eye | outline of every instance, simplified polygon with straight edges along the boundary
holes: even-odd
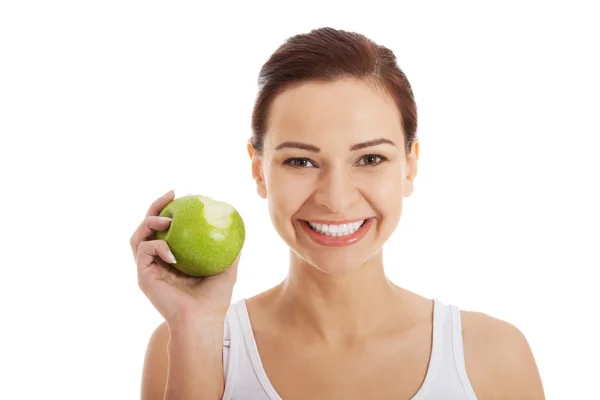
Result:
[[[357,163],[360,166],[375,166],[385,161],[387,161],[387,158],[381,155],[375,154],[369,154],[362,156]]]
[[[285,160],[284,165],[288,165],[295,168],[310,168],[315,167],[315,165],[311,160],[304,158],[290,158],[290,159]]]

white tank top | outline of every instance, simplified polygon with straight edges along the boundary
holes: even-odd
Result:
[[[425,379],[421,387],[411,400],[477,400],[476,396],[467,376],[465,367],[460,313],[457,306],[445,304],[434,298],[433,338],[430,362]],[[225,321],[223,354],[225,385],[223,400],[282,400],[271,384],[265,372],[259,356],[244,298],[230,306]]]

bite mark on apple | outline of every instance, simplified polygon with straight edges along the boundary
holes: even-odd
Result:
[[[231,214],[235,211],[233,207],[227,203],[216,201],[208,197],[199,195],[198,198],[203,202],[204,206],[203,214],[207,222],[214,227],[221,229],[227,229],[232,223]]]

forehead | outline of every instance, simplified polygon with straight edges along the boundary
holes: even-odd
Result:
[[[355,142],[383,137],[398,142],[402,136],[401,117],[392,99],[380,88],[360,80],[352,79],[345,79],[332,82],[309,82],[286,90],[277,96],[272,103],[265,143],[277,143],[284,140],[303,140],[314,143],[322,141],[327,138]]]

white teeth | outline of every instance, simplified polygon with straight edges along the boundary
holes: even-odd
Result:
[[[344,236],[352,234],[358,230],[362,226],[366,220],[365,220],[352,223],[335,225],[331,225],[308,222],[311,227],[316,231],[330,236]]]

